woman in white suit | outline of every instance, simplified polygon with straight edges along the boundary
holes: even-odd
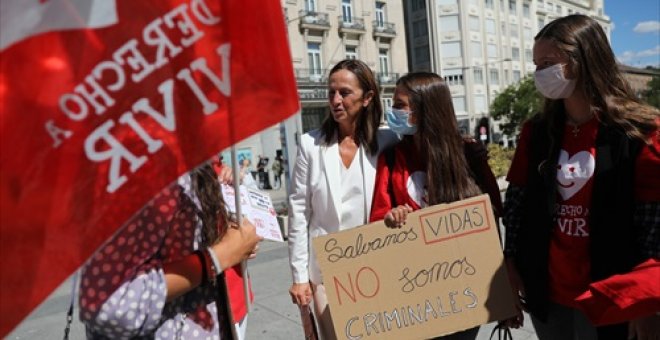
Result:
[[[382,118],[382,107],[377,85],[373,73],[366,64],[358,60],[344,60],[335,65],[329,74],[328,95],[330,113],[320,128],[302,136],[292,179],[292,192],[289,198],[289,251],[293,280],[290,292],[293,302],[301,306],[308,305],[314,299],[314,312],[317,318],[321,337],[328,340],[335,338],[329,313],[322,278],[310,242],[311,238],[348,229],[368,223],[372,200],[378,155],[380,151],[396,142],[398,137],[389,130],[379,129]]]

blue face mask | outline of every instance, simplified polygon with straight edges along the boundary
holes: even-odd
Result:
[[[400,135],[414,135],[417,131],[417,126],[408,122],[410,112],[398,109],[391,108],[386,110],[385,115],[388,124],[392,131]]]

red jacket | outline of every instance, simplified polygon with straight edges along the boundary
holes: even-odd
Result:
[[[392,209],[392,197],[397,205],[409,204],[415,211],[421,208],[420,204],[425,192],[423,188],[426,178],[426,164],[422,164],[416,150],[413,142],[410,138],[406,138],[394,147],[394,163],[391,169],[387,165],[386,154],[392,150],[387,150],[379,155],[370,222],[382,220],[387,212]],[[487,150],[479,143],[471,139],[464,141],[464,152],[475,181],[483,192],[489,195],[496,219],[500,217],[502,210],[502,204],[500,192],[495,178],[488,164]],[[392,189],[390,193],[390,180]]]

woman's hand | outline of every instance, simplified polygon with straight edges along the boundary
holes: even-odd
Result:
[[[220,241],[212,247],[218,258],[223,269],[234,266],[244,260],[254,258],[258,249],[258,244],[264,238],[256,234],[256,228],[247,218],[243,218],[241,227],[232,222],[227,229],[226,233]]]
[[[656,340],[660,339],[660,315],[657,314],[632,320],[629,323],[628,339],[647,340]]]
[[[400,228],[405,224],[408,213],[414,212],[413,210],[408,204],[404,204],[392,209],[385,215],[384,220],[386,226],[390,228]]]
[[[309,283],[294,283],[289,290],[293,303],[299,306],[304,306],[308,305],[311,301],[312,297],[312,292],[311,287]]]
[[[517,315],[510,318],[504,321],[504,325],[510,328],[519,328],[523,326],[524,320],[523,311],[526,311],[525,300],[525,294],[524,287],[521,280],[516,268],[515,264],[512,258],[507,258],[505,261],[507,267],[507,271],[509,279],[512,289],[514,297],[514,301],[517,311]]]
[[[220,169],[219,173],[217,175],[219,182],[223,184],[232,185],[233,183],[233,172],[232,168],[228,166],[223,164]]]

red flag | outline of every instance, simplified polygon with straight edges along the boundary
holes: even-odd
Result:
[[[224,148],[288,117],[299,109],[288,44],[280,2],[273,0],[173,0],[163,1],[99,0],[0,0],[2,20],[0,26],[0,186],[0,336],[4,336],[159,190],[180,175]]]

